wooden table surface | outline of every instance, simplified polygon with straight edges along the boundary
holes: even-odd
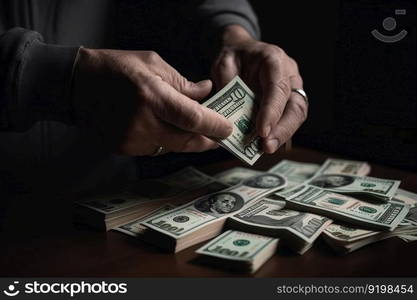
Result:
[[[202,245],[197,245],[175,254],[166,253],[151,245],[146,244],[129,236],[113,231],[106,233],[80,228],[49,233],[40,232],[34,235],[22,235],[3,238],[0,242],[0,276],[23,277],[39,276],[92,277],[212,277],[251,276],[207,267],[194,262],[197,255],[193,252]],[[416,276],[415,260],[417,252],[417,242],[406,243],[397,238],[391,238],[365,247],[348,255],[342,256],[335,254],[320,238],[311,249],[301,257],[283,248],[252,276],[257,277],[284,277],[383,276]],[[284,158],[299,161],[321,163],[328,157],[338,157],[336,155],[300,148],[296,148],[288,152],[262,158],[254,167],[263,171]],[[398,179],[402,181],[401,187],[417,193],[417,174],[372,164],[372,176]],[[199,167],[210,174],[242,164],[235,159]]]

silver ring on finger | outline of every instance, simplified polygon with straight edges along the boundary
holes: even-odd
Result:
[[[302,96],[304,100],[307,104],[309,104],[309,100],[307,95],[305,91],[302,89],[293,88],[292,91],[293,92],[294,92]]]
[[[163,146],[159,146],[151,156],[153,157],[161,155],[164,150],[164,147]]]

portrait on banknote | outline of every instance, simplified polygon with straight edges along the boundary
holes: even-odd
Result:
[[[239,195],[234,193],[226,192],[220,192],[222,193],[217,193],[199,200],[195,204],[195,208],[200,211],[203,212],[214,215],[219,215],[228,214],[238,210],[243,207],[244,203],[243,198]]]
[[[337,174],[339,175],[325,175],[318,177],[310,182],[309,184],[319,187],[324,188],[335,188],[349,185],[349,184],[353,183],[355,179],[353,177],[346,175],[341,175]]]
[[[282,177],[272,174],[263,174],[258,176],[249,178],[249,179],[243,182],[243,186],[244,185],[256,188],[268,189],[280,186],[284,183],[284,181]]]

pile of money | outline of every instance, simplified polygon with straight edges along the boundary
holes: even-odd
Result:
[[[273,196],[269,196],[269,200],[285,200],[287,210],[289,207],[293,211],[313,213],[330,218],[338,222],[346,222],[352,228],[358,229],[358,233],[363,230],[367,232],[394,231],[395,235],[384,232],[380,236],[386,237],[397,236],[408,241],[416,239],[412,234],[414,228],[404,228],[404,218],[412,214],[417,208],[413,207],[413,194],[398,188],[399,181],[366,177],[370,171],[370,166],[365,162],[336,159],[329,159],[321,166],[314,164],[284,160],[271,168],[268,172],[279,174],[287,178],[287,187],[279,191]],[[356,185],[356,190],[352,187],[346,195],[333,192],[329,189],[308,184],[316,178],[329,174],[335,174],[357,178],[357,182],[362,182]],[[214,176],[220,181],[226,184],[236,183],[254,173],[259,174],[260,171],[242,168],[234,168],[220,173]],[[363,187],[370,187],[375,181],[381,186],[393,186],[388,192],[388,199],[395,192],[394,196],[389,201],[372,194]],[[332,224],[327,228],[336,228],[339,224]],[[292,244],[287,240],[281,239],[283,244]],[[376,241],[376,239],[368,239],[366,244]],[[351,197],[362,195],[361,200]],[[322,236],[327,235],[325,230]],[[245,227],[245,231],[251,230]],[[364,193],[368,197],[363,197]],[[363,243],[357,245],[366,245]],[[350,249],[359,249],[355,247]],[[377,189],[377,193],[381,192]]]
[[[177,252],[196,244],[214,237],[221,233],[226,219],[234,213],[240,211],[245,205],[258,199],[263,198],[285,187],[287,181],[282,176],[270,173],[263,173],[249,178],[236,185],[218,192],[214,193],[198,198],[191,202],[167,212],[148,218],[140,223],[147,228],[143,236],[143,239],[152,243],[171,252]]]
[[[408,213],[400,224],[392,232],[375,231],[352,227],[351,225],[332,224],[327,227],[323,233],[324,240],[336,251],[343,254],[351,252],[369,244],[392,237],[398,237],[408,242],[417,240],[417,194],[412,193],[398,188],[397,192],[392,201],[408,205],[411,207]]]
[[[200,261],[211,264],[218,267],[244,272],[254,273],[269,259],[275,254],[279,240],[277,239],[260,235],[237,231],[228,230],[199,249],[196,252],[201,255]]]
[[[192,200],[196,197],[224,189],[226,186],[213,178],[203,173],[192,167],[188,167],[170,175],[157,179],[139,181],[126,183],[115,192],[109,192],[102,195],[93,195],[83,198],[76,202],[74,222],[84,224],[100,229],[109,230],[143,216],[155,209],[166,203],[177,204],[185,203]]]
[[[286,199],[287,207],[298,210],[312,212],[326,216],[333,219],[359,226],[366,229],[392,231],[398,226],[408,213],[409,209],[408,205],[391,201],[387,203],[373,203],[364,201],[348,196],[331,192],[324,191],[313,187],[308,186],[295,196],[293,194]]]
[[[153,216],[155,216],[175,208],[175,206],[171,204],[165,204],[159,208],[154,210],[147,214],[141,217],[132,220],[125,224],[118,226],[120,227],[112,228],[116,231],[118,231],[137,238],[139,237],[145,232],[146,228],[140,223],[144,220]]]
[[[301,255],[310,249],[320,236],[335,251],[345,254],[375,242],[394,237],[398,237],[408,242],[417,240],[417,195],[398,188],[400,181],[369,177],[370,167],[364,162],[333,159],[329,159],[321,166],[314,164],[284,160],[267,171],[255,170],[241,167],[233,168],[211,176],[206,175],[192,168],[181,171],[173,175],[178,179],[160,178],[160,182],[171,182],[171,193],[166,192],[162,194],[174,195],[174,201],[159,201],[168,197],[155,198],[147,201],[156,203],[154,208],[117,226],[115,230],[157,246],[170,252],[175,253],[205,241],[213,239],[198,249],[198,261],[245,272],[254,272],[274,254],[278,244],[291,249]],[[343,190],[317,183],[317,179],[323,182],[326,175],[346,176],[352,179],[350,183],[343,186]],[[178,206],[177,198],[186,199],[186,203]],[[182,180],[187,180],[187,185],[182,184]],[[200,194],[203,186],[206,193]]]

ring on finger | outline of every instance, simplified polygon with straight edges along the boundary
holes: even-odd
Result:
[[[161,155],[164,150],[164,147],[163,146],[159,146],[151,156],[157,156]]]
[[[306,92],[302,89],[293,88],[292,91],[293,92],[294,92],[302,96],[304,100],[307,104],[309,104],[309,100]]]

